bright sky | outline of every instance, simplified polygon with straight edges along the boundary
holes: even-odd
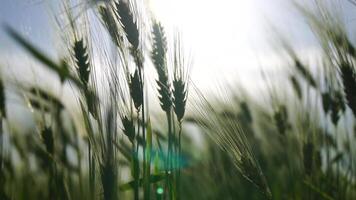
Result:
[[[280,65],[273,48],[273,28],[277,30],[291,40],[293,44],[306,53],[313,51],[315,44],[311,33],[302,19],[296,12],[289,0],[170,0],[146,0],[157,17],[166,26],[168,31],[178,27],[184,37],[187,47],[193,56],[194,66],[192,73],[192,79],[202,87],[209,88],[222,80],[236,80],[250,87],[255,87],[260,73],[261,66],[268,67]],[[52,35],[53,28],[49,26],[48,9],[44,0],[3,0],[0,9],[0,22],[10,24],[28,36],[43,49],[47,49],[55,44]],[[13,57],[16,51],[14,45],[0,30],[0,64],[4,62],[3,57]],[[345,3],[340,4],[346,12],[349,22],[354,24],[351,13],[356,13],[356,8],[352,7],[344,0],[338,0]],[[295,0],[299,2],[309,2],[306,0]]]
[[[296,14],[289,1],[283,0],[196,0],[151,0],[152,7],[158,18],[165,22],[168,26],[173,24],[180,27],[183,33],[186,37],[187,43],[192,49],[194,59],[193,80],[203,87],[209,88],[221,82],[220,80],[238,81],[249,87],[256,87],[256,82],[260,74],[261,65],[272,65],[276,64],[277,60],[270,48],[272,24],[277,29],[283,31],[287,29],[291,32],[288,36],[294,37],[294,40],[305,41],[304,48],[311,48],[309,44],[311,34],[307,30],[306,25],[300,20],[296,20]]]
[[[192,79],[201,90],[212,90],[219,93],[218,87],[224,81],[236,81],[256,95],[260,96],[257,89],[261,89],[263,83],[261,77],[261,67],[271,71],[278,71],[281,67],[280,58],[276,52],[274,41],[277,37],[272,30],[278,30],[283,36],[288,38],[301,54],[310,56],[315,50],[316,44],[311,33],[302,18],[296,14],[295,8],[291,5],[290,0],[143,0],[148,2],[151,8],[159,20],[163,22],[168,32],[178,28],[184,36],[185,45],[190,51],[194,60]],[[47,2],[59,2],[55,0],[1,0],[0,13],[0,25],[5,23],[10,25],[19,31],[47,53],[55,55],[56,40],[53,34],[55,30],[51,24],[50,11]],[[37,73],[38,66],[34,65],[31,58],[25,54],[6,36],[0,26],[0,60],[1,71],[7,71],[13,79],[22,74],[22,78],[34,79],[47,89],[59,88],[54,85],[49,72]],[[356,7],[352,6],[345,0],[329,0],[343,2],[340,6],[347,24],[356,27]],[[13,106],[12,111],[21,114],[17,116],[24,121],[30,117],[25,115],[27,109],[21,106]],[[313,1],[311,0],[294,0],[300,3]],[[68,90],[68,94],[63,96],[68,97],[72,92]],[[13,100],[8,102],[17,105]],[[274,75],[278,79],[278,72]],[[52,84],[43,84],[48,82]]]

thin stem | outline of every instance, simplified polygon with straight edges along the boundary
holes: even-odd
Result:
[[[166,185],[168,188],[168,192],[169,198],[171,198],[172,190],[170,178],[171,176],[171,156],[172,146],[172,120],[171,111],[169,111],[165,114],[167,115],[168,131],[168,148],[167,155],[165,163],[166,175]]]
[[[177,168],[178,166],[177,171],[178,169],[177,177],[177,181],[176,179],[177,183],[176,185],[177,189],[177,199],[180,199],[180,183],[181,169],[182,165],[181,158],[182,160],[181,145],[181,140],[182,128],[182,124],[183,123],[179,122],[179,126],[178,141],[178,149]]]
[[[134,172],[133,171],[135,183],[134,186],[134,199],[137,200],[139,199],[139,173],[138,156],[138,151],[135,151],[135,145],[134,140],[132,143],[133,147],[133,163],[134,161],[133,166],[134,164],[133,168]],[[138,146],[138,144],[136,144],[137,148]]]
[[[141,115],[142,121],[142,131],[143,145],[142,143],[143,148],[142,153],[143,151],[143,177],[145,185],[144,192],[144,199],[146,200],[150,199],[150,185],[149,180],[144,180],[147,179],[146,173],[149,173],[146,171],[147,165],[151,164],[149,163],[147,163],[146,154],[146,136],[145,127],[146,123],[145,116],[145,109],[144,86],[144,75],[142,66],[138,66],[139,72],[139,76],[141,79],[140,83],[141,83],[142,92],[141,97],[142,95],[142,117]]]
[[[140,172],[138,156],[139,150],[139,143],[136,137],[136,147],[134,141],[133,142],[133,162],[134,178],[135,182],[134,189],[134,198],[135,200],[139,200],[139,170]],[[137,126],[140,127],[140,123],[138,118],[137,122]],[[140,129],[138,128],[137,136],[139,136],[140,132]],[[140,113],[138,109],[137,111],[137,115],[138,117]],[[136,152],[135,150],[136,148]]]
[[[89,167],[90,175],[89,173],[90,185],[90,189],[91,199],[94,199],[95,195],[95,163],[93,154],[91,146],[91,142],[89,139],[88,145],[88,149],[89,163]]]

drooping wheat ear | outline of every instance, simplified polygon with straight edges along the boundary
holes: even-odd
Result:
[[[64,106],[62,102],[56,97],[48,92],[38,87],[29,87],[31,88],[27,88],[29,96],[29,100],[32,106],[36,106],[34,107],[36,108],[44,106],[49,107],[53,107],[60,110],[64,108]],[[37,106],[32,104],[32,103],[40,105],[37,107],[35,107]]]
[[[87,106],[88,110],[92,116],[96,119],[98,119],[99,115],[98,113],[99,113],[100,108],[98,107],[99,103],[99,100],[96,91],[93,89],[86,89],[84,92],[85,99]]]
[[[171,110],[172,102],[172,94],[171,87],[168,74],[166,59],[167,45],[167,43],[165,35],[164,30],[160,23],[156,22],[155,22],[153,26],[153,35],[152,50],[151,55],[153,62],[158,74],[158,80],[156,81],[158,86],[159,98],[161,107],[163,111],[168,112]]]
[[[327,55],[331,61],[336,63],[342,80],[344,93],[345,93],[346,100],[348,105],[354,114],[356,114],[356,78],[354,68],[355,51],[356,52],[355,48],[349,39],[349,37],[343,23],[340,23],[339,18],[334,16],[328,11],[323,8],[321,17],[307,11],[303,11],[309,18],[309,22],[317,35],[321,39],[321,43]],[[339,108],[343,109],[344,103],[341,98],[338,98],[338,92],[337,95],[332,95],[331,104],[332,102],[332,107],[331,107],[333,123],[336,124],[339,119],[338,113],[340,109]]]
[[[329,93],[330,92],[324,92],[321,94],[322,98],[322,102],[324,113],[327,114],[329,113],[331,106],[331,97]]]
[[[342,79],[344,90],[345,95],[347,103],[350,108],[356,117],[356,77],[354,69],[349,65],[346,63],[342,63],[340,66],[340,71]]]
[[[84,86],[87,87],[87,85],[89,81],[89,77],[91,69],[90,68],[89,55],[87,50],[87,46],[84,43],[83,39],[79,39],[74,42],[73,51],[74,49],[74,54],[77,70],[78,75]]]
[[[283,105],[279,105],[277,109],[274,114],[274,118],[278,131],[281,135],[285,135],[287,131],[291,128],[291,126],[288,121],[288,115],[287,108]]]
[[[114,13],[112,7],[100,6],[98,9],[100,15],[103,23],[107,30],[110,36],[113,41],[119,48],[123,48],[123,38],[120,34]]]
[[[291,75],[290,78],[291,83],[295,93],[296,93],[298,98],[301,99],[302,97],[302,91],[298,80],[297,79],[294,75]]]
[[[239,122],[228,116],[230,114],[218,112],[208,101],[202,93],[195,87],[194,83],[191,84],[193,88],[192,93],[197,100],[188,102],[191,103],[192,112],[197,124],[211,136],[216,143],[231,157],[234,164],[244,177],[245,178],[257,186],[270,200],[271,194],[265,178],[253,153],[249,143],[242,128],[240,127]]]
[[[139,48],[139,32],[137,24],[132,12],[131,11],[128,3],[122,0],[119,0],[121,1],[115,3],[116,7],[117,14],[120,22],[122,23],[124,31],[128,40],[132,46],[133,49],[136,50]]]
[[[187,64],[183,56],[183,50],[181,42],[179,37],[177,37],[174,42],[174,68],[173,93],[174,111],[177,117],[178,121],[181,121],[184,116],[187,97],[187,80],[188,80],[186,71],[187,65],[186,67]]]
[[[271,193],[269,188],[266,182],[266,180],[259,167],[258,164],[256,164],[257,161],[250,157],[243,155],[241,155],[241,159],[239,164],[234,163],[236,164],[235,165],[240,167],[244,177],[251,182],[261,189],[268,199],[271,198]]]
[[[129,117],[125,116],[121,118],[121,119],[123,126],[123,132],[129,139],[133,144],[135,137],[135,128],[133,120],[128,118]]]
[[[331,117],[332,123],[336,126],[340,118],[340,114],[345,111],[345,104],[341,91],[334,91],[332,95],[331,96]]]
[[[305,65],[304,65],[297,59],[295,59],[294,62],[295,62],[295,66],[298,72],[302,75],[309,85],[315,88],[317,87],[316,81],[315,80],[310,72]]]
[[[51,127],[45,127],[41,132],[42,139],[44,144],[45,144],[46,150],[52,157],[54,154],[54,142],[53,133]]]
[[[130,87],[130,91],[132,99],[134,103],[135,108],[138,110],[139,110],[143,102],[143,94],[142,81],[140,75],[139,77],[139,73],[138,69],[136,69],[134,75],[130,77],[130,84],[129,82]]]

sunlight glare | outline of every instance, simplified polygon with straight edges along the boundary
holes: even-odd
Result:
[[[255,0],[222,0],[218,1],[208,0],[150,0],[150,6],[157,18],[169,29],[173,29],[177,28],[183,33],[186,45],[193,52],[194,64],[192,75],[195,81],[204,88],[209,87],[213,80],[218,82],[220,78],[229,79],[235,79],[237,75],[247,77],[250,72],[258,68],[258,64],[250,42],[254,40],[259,29],[258,14],[258,8],[255,4]]]

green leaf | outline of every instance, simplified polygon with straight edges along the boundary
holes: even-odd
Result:
[[[319,194],[323,199],[328,200],[333,200],[333,198],[324,192],[320,189],[318,188],[314,185],[308,181],[304,180],[303,183],[309,188],[317,194]]]
[[[70,74],[68,69],[68,65],[63,60],[59,65],[35,47],[23,37],[13,29],[9,26],[5,26],[5,30],[9,35],[11,37],[19,44],[25,49],[35,58],[41,62],[45,65],[50,69],[54,71],[59,75],[62,82],[66,79],[68,79],[72,81],[77,86],[80,88],[83,88],[83,86],[80,80],[79,80],[74,76]]]
[[[132,152],[130,148],[127,144],[123,143],[121,143],[121,145],[117,142],[113,140],[114,141],[112,141],[114,145],[127,160],[131,162],[132,161],[132,157],[131,152]]]

